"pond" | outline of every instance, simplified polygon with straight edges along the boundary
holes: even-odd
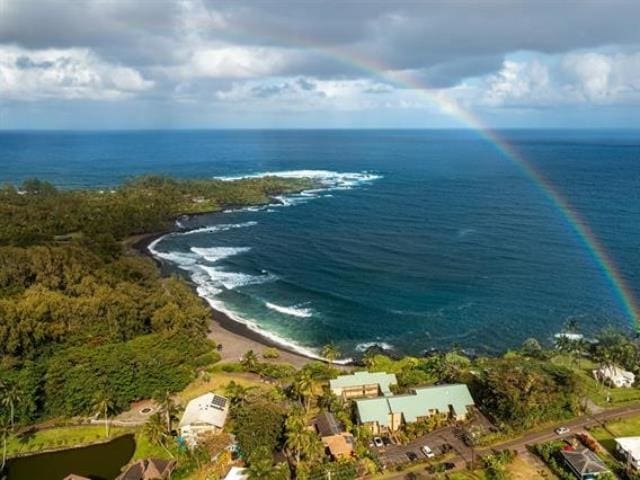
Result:
[[[133,435],[123,435],[107,443],[55,452],[37,454],[13,459],[8,461],[8,480],[61,480],[66,476],[71,473],[88,477],[94,480],[113,480],[120,474],[121,468],[129,462],[135,450],[135,441]]]

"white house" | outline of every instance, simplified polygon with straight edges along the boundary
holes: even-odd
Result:
[[[249,476],[245,473],[246,469],[241,467],[233,466],[228,473],[224,478],[224,480],[246,480]]]
[[[640,470],[640,437],[623,437],[615,439],[616,449],[626,460],[626,464],[631,466],[637,470]]]
[[[614,365],[607,365],[593,371],[594,376],[596,380],[605,382],[617,388],[630,388],[635,382],[635,375],[632,373]]]
[[[197,444],[199,436],[206,433],[216,434],[221,432],[224,427],[229,410],[229,403],[226,398],[212,393],[207,393],[190,401],[187,406],[179,424],[180,435],[188,445],[193,446]]]

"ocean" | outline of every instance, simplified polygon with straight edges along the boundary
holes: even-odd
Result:
[[[23,132],[0,132],[0,182],[18,183],[34,175],[63,187],[106,187],[140,174],[159,173],[183,177],[231,177],[272,173],[293,176],[315,176],[323,188],[275,200],[273,205],[201,216],[180,221],[177,232],[155,241],[150,248],[169,270],[190,279],[209,304],[270,339],[307,354],[317,353],[322,346],[333,341],[347,357],[376,343],[398,353],[419,354],[429,349],[455,346],[477,352],[500,352],[519,345],[530,336],[547,343],[572,319],[589,335],[607,326],[634,329],[633,316],[624,305],[618,287],[569,224],[565,215],[518,165],[473,131],[447,130],[357,130],[277,131]],[[628,286],[628,296],[640,296],[640,131],[518,131],[500,131],[500,135],[548,180],[589,227]]]

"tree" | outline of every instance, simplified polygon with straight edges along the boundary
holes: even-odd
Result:
[[[143,434],[151,443],[163,447],[173,458],[173,455],[166,445],[166,441],[169,435],[165,429],[164,421],[160,413],[156,413],[151,415],[143,427],[142,432]]]
[[[102,392],[97,393],[93,400],[93,410],[98,418],[102,415],[105,420],[105,429],[106,437],[109,437],[109,414],[113,412],[114,408],[113,402],[109,394],[104,391],[100,391]]]
[[[169,391],[165,391],[165,392],[158,395],[157,394],[155,398],[160,407],[160,411],[163,415],[165,420],[166,428],[167,433],[170,434],[172,430],[172,421],[177,413],[177,408]]]
[[[2,436],[3,446],[2,461],[0,465],[0,475],[4,472],[6,464],[7,450],[7,443],[8,437],[12,429],[9,419],[4,416],[0,416],[0,436]]]
[[[333,363],[339,358],[341,353],[338,347],[332,342],[323,347],[322,352],[322,356],[331,363]]]
[[[267,480],[272,479],[276,470],[271,453],[266,447],[259,447],[249,458],[249,465],[246,471],[247,476],[249,480]]]
[[[302,457],[307,451],[309,444],[308,429],[302,412],[297,411],[290,413],[285,422],[285,431],[286,441],[285,446],[295,458],[296,464],[300,462]]]
[[[306,411],[309,411],[310,406],[313,393],[313,380],[311,374],[305,370],[301,370],[296,376],[293,384],[293,388],[301,402],[304,406]]]
[[[22,399],[23,394],[17,383],[13,382],[6,384],[4,384],[4,388],[0,386],[0,403],[10,409],[10,417],[11,429],[13,430],[15,426],[14,422],[15,418],[15,407]]]
[[[544,356],[544,352],[542,347],[539,341],[535,338],[528,338],[522,343],[521,351],[523,355],[531,357],[540,359]]]
[[[248,350],[244,355],[241,360],[241,364],[247,371],[251,372],[255,372],[257,369],[259,364],[259,360],[257,356],[253,350]]]
[[[225,394],[229,400],[231,404],[231,406],[236,407],[243,403],[247,397],[248,393],[252,390],[256,388],[255,386],[246,387],[232,380],[225,386]]]

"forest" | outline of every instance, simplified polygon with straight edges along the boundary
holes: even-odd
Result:
[[[171,230],[177,215],[211,212],[231,206],[268,203],[273,195],[300,191],[313,185],[309,180],[267,177],[232,181],[213,180],[179,180],[167,177],[143,177],[130,180],[118,187],[101,190],[64,190],[37,179],[29,180],[18,186],[7,185],[0,189],[0,378],[5,389],[19,392],[21,399],[15,413],[16,421],[23,424],[54,416],[69,416],[92,413],[95,404],[107,395],[115,411],[124,408],[132,401],[153,396],[161,389],[180,390],[192,379],[196,366],[215,356],[214,344],[206,338],[210,313],[185,282],[176,277],[162,277],[152,260],[124,247],[122,241],[133,235]]]

